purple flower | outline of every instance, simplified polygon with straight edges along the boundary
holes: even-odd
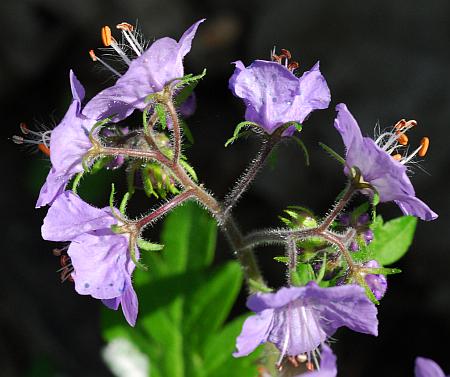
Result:
[[[142,110],[148,105],[143,101],[148,95],[162,90],[166,84],[173,80],[184,76],[183,58],[190,51],[192,41],[199,25],[204,19],[193,24],[182,36],[179,41],[166,37],[156,40],[148,49],[139,54],[134,60],[124,59],[129,66],[128,70],[120,77],[114,85],[98,93],[84,108],[83,112],[88,118],[101,119],[114,115],[112,121],[117,122],[127,117],[136,109]]]
[[[330,347],[325,344],[322,344],[321,359],[320,365],[320,369],[316,371],[306,372],[294,377],[336,377],[337,374],[336,357],[333,353]]]
[[[324,343],[340,326],[347,326],[355,331],[377,335],[378,322],[376,317],[377,311],[375,306],[366,296],[363,288],[356,285],[350,285],[328,288],[320,288],[315,282],[310,282],[306,287],[281,288],[277,293],[258,293],[250,296],[246,305],[257,314],[245,320],[242,331],[237,340],[236,346],[237,350],[233,355],[238,357],[247,355],[262,343],[269,342],[273,343],[281,352],[280,360],[285,356],[293,356],[314,351],[319,345]]]
[[[44,206],[53,202],[57,196],[63,192],[67,184],[76,173],[83,171],[82,163],[82,159],[85,153],[90,149],[91,145],[88,136],[90,130],[96,121],[88,118],[81,114],[81,103],[84,97],[85,92],[83,87],[78,80],[72,70],[70,72],[70,81],[73,100],[68,110],[63,119],[51,133],[50,142],[50,158],[52,166],[45,183],[41,189],[39,197],[36,204],[36,208]]]
[[[138,309],[137,297],[132,285],[131,275],[136,265],[131,261],[128,249],[128,239],[126,235],[113,233],[110,226],[118,223],[117,219],[113,216],[109,207],[99,209],[91,206],[70,191],[65,191],[55,199],[46,216],[42,228],[42,237],[47,240],[54,241],[70,241],[68,252],[74,270],[72,274],[75,284],[75,290],[81,295],[90,295],[95,298],[103,300],[104,304],[110,308],[117,309],[120,303],[126,319],[131,326],[135,325]]]
[[[356,121],[344,103],[336,106],[338,113],[334,126],[341,133],[346,149],[346,164],[345,173],[348,174],[351,167],[358,167],[361,172],[363,180],[371,185],[377,190],[381,202],[395,201],[405,215],[412,215],[427,221],[436,219],[438,215],[429,208],[426,204],[416,197],[414,189],[406,173],[407,169],[405,165],[420,149],[415,150],[412,154],[400,161],[396,160],[389,154],[402,147],[398,142],[399,135],[395,132],[382,134],[378,139],[378,143],[367,137],[363,137]]]
[[[387,280],[385,276],[381,274],[367,274],[365,277],[365,281],[373,293],[377,300],[380,300],[384,295],[387,289]],[[379,264],[376,260],[372,260],[364,264],[364,267],[371,268],[380,268]]]
[[[319,69],[319,62],[299,78],[286,66],[273,61],[256,60],[248,68],[240,61],[235,62],[235,71],[229,82],[229,87],[236,96],[243,99],[246,106],[245,119],[259,124],[268,134],[272,134],[277,128],[286,123],[292,121],[301,123],[314,110],[327,108],[330,101],[330,92],[326,82]],[[289,137],[295,130],[292,126],[286,134]]]
[[[437,363],[430,359],[419,357],[417,357],[415,361],[415,377],[445,377],[444,373]],[[446,377],[450,377],[450,374],[449,376]]]

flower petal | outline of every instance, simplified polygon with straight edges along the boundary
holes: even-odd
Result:
[[[362,141],[362,135],[359,127],[355,119],[348,109],[345,104],[341,103],[336,106],[336,110],[338,113],[334,123],[334,126],[340,133],[347,151],[347,152],[356,144],[360,144]]]
[[[267,341],[271,326],[273,315],[273,310],[268,309],[251,316],[244,322],[242,330],[236,341],[236,352],[232,353],[234,357],[239,357],[248,355],[261,344]]]
[[[423,220],[427,221],[431,221],[436,219],[439,216],[432,210],[422,201],[416,197],[412,196],[404,196],[404,197],[396,199],[395,202],[400,208],[405,215],[412,215],[418,217]]]
[[[130,325],[134,327],[136,322],[138,311],[138,299],[136,294],[130,281],[128,285],[121,298],[121,304],[123,313],[127,321]]]
[[[271,308],[280,308],[297,299],[304,296],[306,292],[306,287],[284,287],[273,293],[257,293],[249,297],[247,301],[247,307],[251,310],[255,312],[260,312],[266,309]]]
[[[444,373],[437,363],[430,359],[419,357],[417,357],[415,361],[415,377],[445,377]]]
[[[128,249],[128,241],[126,237],[122,235],[115,234],[110,231],[99,230],[80,235],[73,240],[70,245],[68,251],[74,270],[72,274],[75,284],[75,289],[79,294],[91,296],[98,299],[109,299],[122,296],[127,288],[130,275],[127,269],[128,261],[127,251]]]
[[[46,181],[42,187],[36,204],[36,208],[39,208],[51,203],[64,191],[66,186],[70,179],[70,176],[60,174],[52,167],[46,179]]]
[[[307,287],[308,291],[305,295],[305,300],[309,305],[314,307],[320,314],[321,324],[326,333],[330,336],[340,327],[345,326],[355,331],[371,334],[376,336],[378,332],[377,310],[375,306],[367,297],[363,288],[357,285],[349,285],[327,288],[320,288],[316,283],[310,283]]]
[[[85,91],[84,88],[77,78],[73,70],[70,70],[69,76],[72,94],[73,99],[80,103],[80,105],[83,100],[85,95]]]
[[[47,240],[56,241],[71,241],[81,234],[92,231],[102,229],[109,229],[111,225],[118,223],[111,213],[104,209],[99,209],[89,205],[71,191],[66,191],[58,196],[49,209],[44,221],[42,228],[42,237]]]
[[[229,86],[235,95],[243,99],[246,106],[246,120],[255,122],[261,125],[268,133],[272,133],[278,126],[289,121],[295,121],[299,120],[291,117],[289,113],[296,95],[300,95],[300,90],[299,79],[285,67],[275,62],[256,60],[247,68],[243,67],[241,62],[235,63],[236,69],[229,82]]]

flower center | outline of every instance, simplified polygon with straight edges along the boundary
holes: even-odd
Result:
[[[59,249],[55,248],[53,251],[53,255],[58,257],[60,258],[60,262],[61,268],[56,271],[60,273],[60,276],[61,282],[65,282],[67,280],[73,282],[73,279],[71,275],[74,270],[73,266],[71,262],[71,258],[67,255],[67,251],[68,247],[66,245],[66,247]]]
[[[26,124],[22,122],[19,126],[21,132],[23,136],[13,135],[12,139],[15,144],[24,145],[30,145],[35,146],[42,152],[48,156],[50,156],[50,146],[49,148],[51,134],[51,130],[40,131],[36,131],[30,130]]]
[[[417,125],[416,120],[408,120],[402,119],[394,125],[391,131],[381,133],[375,141],[376,144],[387,153],[392,156],[392,158],[404,165],[412,160],[417,155],[420,157],[424,157],[428,151],[429,145],[429,137],[423,137],[418,147],[409,154],[409,140],[406,134],[409,130]]]
[[[280,49],[281,53],[278,55],[274,52],[276,52],[275,47],[271,52],[271,60],[285,66],[289,71],[293,72],[299,67],[299,63],[296,61],[292,61],[292,56],[289,50],[285,49]]]
[[[132,59],[129,58],[128,53],[132,52],[139,57],[144,51],[144,47],[138,39],[139,35],[134,26],[126,22],[122,22],[115,27],[122,32],[122,39],[120,43],[113,37],[109,26],[102,27],[101,32],[101,36],[104,47],[109,48],[114,51],[125,64],[129,66]],[[95,54],[94,50],[90,50],[89,54],[92,60],[101,64],[115,75],[120,77],[123,75],[120,73],[103,59],[102,59]]]

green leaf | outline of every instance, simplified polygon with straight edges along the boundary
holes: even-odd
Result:
[[[225,320],[240,290],[243,279],[243,275],[240,265],[235,261],[231,261],[226,264],[215,271],[202,277],[202,283],[200,287],[187,297],[187,304],[183,320],[183,333],[187,335],[190,346],[197,348],[202,345],[207,338],[207,334],[211,334],[218,330]]]
[[[382,266],[391,264],[399,260],[408,250],[412,242],[417,222],[417,218],[412,216],[403,216],[389,221],[382,226],[374,229],[374,239],[369,246],[373,253],[373,256]]]
[[[238,124],[235,129],[233,133],[233,136],[226,141],[225,146],[226,147],[233,143],[235,141],[240,137],[242,136],[241,130],[247,127],[254,127],[260,129],[261,127],[256,123],[248,121],[243,121]]]

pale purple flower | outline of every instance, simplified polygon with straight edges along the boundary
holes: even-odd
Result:
[[[446,377],[443,371],[438,364],[433,361],[433,360],[421,357],[417,357],[415,361],[415,377]],[[450,375],[446,376],[450,377]]]
[[[379,274],[368,274],[364,277],[367,284],[373,293],[377,300],[380,300],[384,295],[387,289],[387,280],[385,275]],[[372,260],[364,264],[364,267],[371,268],[379,268],[381,267],[376,260]]]
[[[86,106],[83,110],[83,114],[94,119],[102,119],[114,115],[112,121],[117,122],[127,117],[136,109],[143,110],[148,104],[143,101],[147,96],[162,90],[166,84],[173,80],[184,76],[183,58],[190,51],[192,42],[198,27],[205,19],[201,19],[194,24],[182,35],[179,41],[166,37],[159,39],[152,43],[148,49],[131,61],[127,58],[128,69],[117,81],[114,85],[98,93]]]
[[[113,215],[109,207],[98,209],[86,203],[79,197],[70,191],[65,191],[55,199],[46,216],[42,228],[42,237],[47,240],[54,241],[66,241],[71,242],[67,251],[74,270],[71,276],[75,283],[75,289],[79,294],[88,295],[103,301],[106,306],[115,309],[121,304],[124,315],[129,324],[135,326],[138,309],[137,297],[132,285],[131,276],[135,267],[128,252],[128,237],[123,234],[116,234],[111,230],[111,226],[119,222]]]
[[[325,344],[322,344],[322,348],[320,356],[321,357],[320,368],[319,370],[315,371],[308,372],[297,375],[294,377],[336,377],[337,375],[336,357],[332,351],[330,347]]]
[[[67,112],[62,120],[51,133],[50,142],[50,158],[52,166],[45,183],[41,189],[36,205],[37,208],[50,204],[54,201],[57,196],[63,192],[67,184],[76,173],[83,171],[82,163],[82,159],[85,153],[90,149],[91,145],[88,137],[89,132],[96,121],[88,118],[81,113],[81,103],[85,94],[84,89],[71,69],[70,74],[70,81],[73,100]]]
[[[376,307],[367,297],[362,287],[355,285],[349,285],[327,288],[320,288],[315,282],[310,282],[307,286],[282,288],[275,293],[257,293],[249,297],[246,305],[257,314],[245,320],[241,334],[237,338],[235,357],[246,356],[262,343],[269,342],[273,343],[281,352],[280,360],[285,356],[295,356],[301,354],[313,352],[319,345],[324,343],[340,327],[345,326],[355,331],[376,335],[378,326]]]
[[[348,174],[350,168],[357,167],[361,172],[363,180],[373,186],[377,191],[381,202],[394,201],[400,208],[405,215],[412,215],[427,221],[436,219],[438,215],[434,212],[423,202],[415,196],[415,192],[410,180],[406,174],[407,170],[406,166],[401,162],[397,161],[390,155],[391,151],[396,145],[396,136],[394,132],[386,144],[380,145],[370,138],[362,136],[360,129],[356,121],[347,108],[345,104],[340,104],[335,108],[338,112],[335,122],[335,127],[340,133],[346,148],[346,162],[345,173]],[[407,158],[402,162],[407,162],[411,159]],[[379,141],[379,144],[383,141],[382,137]]]
[[[236,68],[229,82],[229,87],[236,96],[243,99],[246,106],[245,120],[258,123],[268,134],[272,134],[277,128],[288,122],[294,121],[300,123],[314,110],[327,108],[330,101],[330,92],[326,82],[319,69],[319,62],[299,78],[295,76],[293,72],[283,65],[273,61],[256,60],[247,68],[240,60],[234,63]],[[295,129],[291,127],[286,135],[291,136]]]

